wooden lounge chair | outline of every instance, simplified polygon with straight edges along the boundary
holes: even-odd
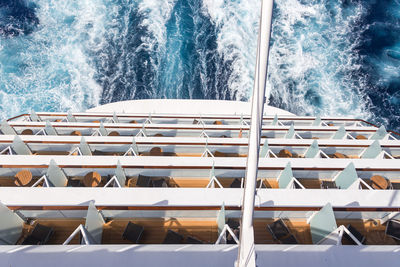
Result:
[[[31,233],[23,240],[22,245],[42,245],[46,244],[53,233],[53,229],[49,227],[37,223]]]

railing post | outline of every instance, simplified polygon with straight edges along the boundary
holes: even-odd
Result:
[[[255,195],[258,166],[260,137],[262,126],[262,122],[265,98],[265,88],[267,75],[269,47],[272,20],[273,0],[262,0],[257,50],[257,54],[254,85],[252,98],[251,117],[251,123],[249,139],[249,148],[246,171],[246,175],[242,208],[242,215],[239,247],[238,254],[238,258],[236,265],[240,267],[249,266],[256,266],[256,262],[254,240],[253,219]]]

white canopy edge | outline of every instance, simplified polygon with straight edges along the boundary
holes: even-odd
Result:
[[[98,267],[121,266],[167,266],[225,266],[233,267],[237,254],[237,245],[193,245],[184,244],[180,245],[69,245],[13,246],[0,246],[0,266],[55,266],[59,267],[82,266],[94,266]],[[296,267],[301,266],[315,267],[326,266],[330,267],[345,266],[369,266],[373,267],[382,265],[389,266],[395,266],[400,259],[400,246],[343,246],[321,245],[256,245],[257,261],[257,266],[292,266]]]
[[[146,142],[147,143],[163,143],[195,144],[203,145],[206,143],[210,145],[215,144],[234,145],[243,145],[247,146],[248,142],[247,138],[212,138],[190,137],[135,137],[136,143]],[[34,142],[41,141],[62,143],[65,142],[71,142],[80,143],[82,136],[52,135],[20,135],[19,137],[25,142]],[[333,146],[348,145],[369,146],[376,140],[362,140],[340,139],[318,139],[318,145],[321,146],[328,145]],[[316,140],[312,139],[288,139],[268,138],[268,144],[271,145],[281,144],[294,145],[310,145]],[[85,136],[85,141],[90,144],[92,142],[97,144],[102,143],[110,142],[110,138],[106,136]],[[395,146],[400,148],[400,141],[396,140],[379,140],[380,146]],[[131,144],[133,137],[131,136],[114,136],[112,140],[114,142],[125,142]],[[0,143],[12,143],[16,135],[0,135]],[[265,143],[265,139],[261,139],[261,144]]]
[[[81,168],[83,164],[88,169],[91,165],[94,168],[105,168],[116,167],[119,160],[123,168],[147,167],[170,168],[175,166],[179,169],[181,167],[185,167],[202,168],[207,167],[211,168],[213,164],[217,168],[245,168],[246,164],[246,158],[213,157],[171,157],[161,156],[157,157],[151,156],[141,157],[107,156],[86,156],[74,157],[70,156],[38,155],[34,156],[22,155],[0,155],[0,164],[4,168],[16,168],[23,167],[27,165],[38,168],[40,167],[45,168],[49,165],[50,160],[54,159],[57,165],[61,166],[66,165],[70,168]],[[343,170],[349,163],[353,162],[356,169],[375,169],[393,171],[400,171],[400,166],[397,159],[336,159],[314,158],[260,158],[259,168],[279,168],[284,169],[289,161],[293,169],[300,168],[315,169],[315,170],[327,168],[336,170]]]
[[[7,206],[88,206],[90,201],[94,201],[96,206],[122,206],[167,207],[171,206],[182,207],[212,207],[221,206],[224,201],[225,206],[240,207],[243,189],[219,188],[83,188],[56,188],[6,187],[0,187],[0,201]],[[264,189],[258,189],[255,201],[255,207],[301,207],[305,208],[312,207],[323,207],[326,203],[330,202],[334,208],[400,208],[400,191],[396,190],[342,190],[338,189],[324,190]]]

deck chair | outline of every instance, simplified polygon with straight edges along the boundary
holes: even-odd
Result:
[[[283,244],[298,244],[298,242],[294,235],[292,234],[282,219],[278,219],[278,220],[269,225],[267,225],[267,229],[271,234],[273,238]]]
[[[151,177],[147,176],[146,176],[139,174],[136,185],[136,187],[151,187]]]
[[[363,245],[346,227],[342,225],[338,227],[336,221],[332,207],[330,203],[327,203],[320,211],[314,212],[308,220],[309,225],[310,223],[310,228],[312,239],[313,244],[330,245],[342,245],[342,239],[345,233],[350,237],[350,239],[358,245]]]
[[[128,240],[135,244],[139,242],[142,236],[144,231],[144,227],[140,225],[130,222],[129,221],[122,235],[122,237],[124,240]]]
[[[168,230],[167,233],[167,234],[164,239],[163,244],[181,244],[184,238],[182,235],[172,230]]]
[[[31,233],[22,241],[22,245],[43,245],[47,243],[53,233],[53,229],[44,225],[37,223]]]
[[[350,224],[349,223],[346,227],[361,244],[364,244],[366,238],[355,228]],[[357,245],[357,243],[346,233],[345,232],[343,237],[353,244],[353,245]]]
[[[386,235],[391,237],[397,240],[400,240],[400,222],[396,220],[389,220],[386,225],[385,233]]]

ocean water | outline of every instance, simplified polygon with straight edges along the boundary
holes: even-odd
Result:
[[[37,111],[78,111],[106,103],[129,99],[172,98],[248,100],[252,91],[260,0],[67,0],[0,0],[0,118],[4,119],[33,109]],[[300,115],[332,115],[359,117],[384,126],[400,132],[400,0],[275,0],[267,94],[270,104]]]

